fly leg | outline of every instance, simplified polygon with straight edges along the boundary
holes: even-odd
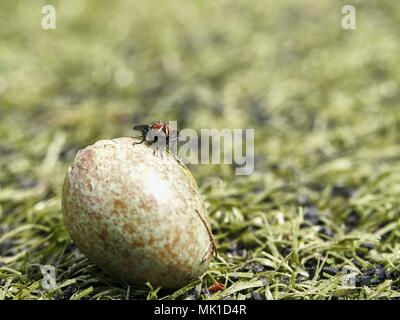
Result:
[[[141,141],[137,142],[134,142],[133,145],[140,144],[141,144],[147,140],[147,135],[151,128],[151,126],[147,125],[137,125],[133,127],[134,132],[135,131],[139,131],[141,134]],[[139,137],[135,137],[133,138],[137,138]]]
[[[145,141],[145,137],[142,137],[142,140],[139,142],[133,142],[133,145],[141,144]]]
[[[147,130],[142,130],[141,132],[142,136],[141,138],[142,140],[138,142],[134,142],[133,145],[140,144],[141,144],[146,140]]]
[[[153,149],[153,154],[155,157],[158,152],[160,156],[162,159],[163,157],[163,152],[162,148],[158,147],[159,146],[154,146]]]

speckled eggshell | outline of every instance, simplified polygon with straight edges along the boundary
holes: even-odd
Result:
[[[195,181],[186,167],[165,151],[161,154],[145,143],[133,145],[134,138],[119,138],[110,140],[102,140],[79,151],[65,178],[62,195],[62,209],[66,227],[74,242],[87,257],[109,274],[135,285],[142,286],[148,281],[153,285],[165,288],[178,288],[203,274],[207,269],[214,250],[210,225],[202,198]]]

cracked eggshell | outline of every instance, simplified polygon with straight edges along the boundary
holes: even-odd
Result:
[[[210,225],[202,198],[195,181],[187,168],[167,152],[153,154],[153,148],[145,144],[133,145],[134,138],[119,138],[111,140],[102,140],[79,151],[65,178],[62,195],[62,208],[66,228],[77,246],[87,257],[109,274],[139,286],[143,285],[148,281],[153,285],[171,289],[180,287],[203,274],[207,269],[214,250]]]

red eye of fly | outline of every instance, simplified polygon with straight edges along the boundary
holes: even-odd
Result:
[[[162,122],[156,122],[152,124],[152,128],[155,129],[160,129],[164,127],[165,125],[166,127],[166,124]]]

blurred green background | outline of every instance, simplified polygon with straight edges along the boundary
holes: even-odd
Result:
[[[42,1],[0,1],[0,244],[0,264],[17,272],[0,271],[5,283],[11,278],[6,297],[38,297],[32,290],[21,296],[18,284],[30,285],[40,280],[40,274],[28,264],[52,262],[54,252],[70,242],[62,224],[59,201],[65,171],[79,149],[100,139],[132,135],[131,126],[158,120],[177,120],[180,128],[255,128],[256,173],[248,177],[236,177],[232,166],[194,165],[190,167],[204,193],[223,257],[233,243],[255,243],[261,249],[250,251],[251,260],[264,250],[276,256],[282,247],[294,249],[293,272],[303,272],[310,257],[337,265],[351,263],[360,244],[375,242],[377,246],[358,268],[384,263],[395,271],[399,265],[400,120],[399,97],[400,2],[392,1],[352,1],[357,11],[357,30],[344,30],[341,25],[343,1],[246,1],[242,0],[202,1],[100,1],[86,0]],[[293,241],[293,230],[279,222],[302,218],[311,208],[316,208],[319,217],[333,233],[330,237],[320,236],[320,230],[306,229],[315,239],[304,235]],[[57,30],[43,30],[41,9],[47,3],[56,7]],[[275,298],[299,298],[289,286],[283,293],[272,293]],[[318,243],[311,251],[299,252],[302,242],[306,247],[314,241]],[[231,262],[229,269],[248,261],[248,257]],[[348,220],[352,213],[358,223],[350,230]],[[389,296],[399,292],[389,286],[382,291]],[[345,237],[346,245],[333,247]],[[249,237],[248,230],[263,230]],[[257,217],[268,220],[262,227]],[[354,297],[365,297],[361,289]],[[267,247],[264,243],[273,243],[277,248]],[[338,294],[335,289],[326,296]]]

